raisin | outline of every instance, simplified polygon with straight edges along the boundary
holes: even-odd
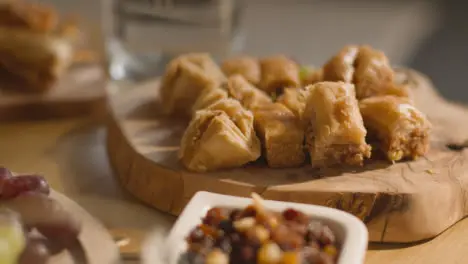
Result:
[[[242,211],[238,209],[235,209],[231,211],[229,218],[231,221],[235,221],[241,218],[242,212]]]
[[[198,227],[197,227],[189,234],[188,239],[187,237],[188,242],[192,243],[196,243],[200,242],[204,239],[205,235],[205,233]]]
[[[248,217],[255,217],[257,214],[257,212],[254,206],[252,205],[251,205],[247,207],[242,211],[241,216],[241,218]]]
[[[302,224],[306,225],[309,221],[309,217],[305,214],[301,212],[294,209],[286,209],[283,213],[283,218],[287,221],[291,221]]]
[[[211,226],[215,226],[219,224],[220,222],[226,218],[226,210],[216,207],[214,207],[209,210],[203,220],[203,224]]]
[[[218,228],[222,230],[225,234],[229,234],[235,232],[232,221],[228,220],[224,220],[219,223]]]
[[[224,252],[229,254],[231,252],[232,248],[230,239],[227,237],[224,237],[220,238],[216,241],[215,246],[216,247],[220,249]]]
[[[255,263],[256,257],[256,251],[254,247],[250,246],[243,246],[240,253],[243,263]]]
[[[285,220],[290,221],[294,221],[298,216],[299,212],[297,210],[293,209],[287,209],[283,212],[283,216]]]

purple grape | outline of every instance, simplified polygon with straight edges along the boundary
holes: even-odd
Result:
[[[11,171],[4,167],[0,167],[0,179],[4,179],[12,177],[12,175]]]
[[[18,176],[4,179],[0,179],[0,199],[10,199],[18,196],[24,193],[29,192],[35,192],[44,194],[48,195],[50,193],[50,189],[48,184],[46,180],[42,176],[36,175],[21,175],[23,176]]]

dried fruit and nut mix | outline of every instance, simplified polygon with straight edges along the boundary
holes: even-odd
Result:
[[[320,263],[327,264],[336,263],[339,253],[339,247],[334,234],[327,225],[295,209],[287,209],[280,213],[267,211],[261,204],[261,197],[254,195],[254,204],[242,209],[234,209],[215,207],[209,210],[199,226],[193,229],[187,238],[188,250],[186,256],[189,263],[202,263],[213,264],[236,263],[243,264],[252,263],[271,264]]]

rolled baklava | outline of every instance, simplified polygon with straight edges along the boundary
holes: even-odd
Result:
[[[355,95],[354,85],[342,82],[321,82],[307,88],[311,91],[308,97],[304,114],[305,121],[307,121],[306,132],[306,141],[310,155],[312,166],[317,168],[338,165],[362,165],[365,158],[369,158],[371,154],[371,148],[366,142],[366,131]]]
[[[394,77],[394,72],[390,64],[388,59],[383,52],[372,48],[368,46],[345,46],[340,52],[327,62],[323,68],[323,81],[340,81],[355,84],[356,95],[359,100],[370,97],[385,95],[393,95],[405,97],[409,97],[407,87],[395,84]]]
[[[413,159],[425,155],[429,149],[429,132],[431,127],[430,123],[424,114],[413,106],[412,102],[406,98],[390,96],[386,96],[374,97],[365,99],[360,102],[360,109],[365,125],[369,132],[369,136],[376,141],[377,148],[383,152],[389,161],[398,161],[406,158]]]
[[[194,103],[205,89],[217,89],[225,81],[225,77],[221,70],[207,53],[189,53],[191,54],[181,55],[170,62],[162,79],[161,90],[161,97],[164,110],[168,114],[184,116],[191,116]]]

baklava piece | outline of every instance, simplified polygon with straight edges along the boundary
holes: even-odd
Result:
[[[191,171],[198,172],[206,172],[220,169],[240,167],[259,158],[261,154],[261,147],[253,126],[253,116],[251,112],[244,109],[239,102],[233,99],[226,99],[216,103],[205,109],[196,112],[194,117],[191,121],[182,138],[179,157],[186,168]]]
[[[261,78],[261,72],[260,65],[258,59],[252,57],[244,56],[240,56],[242,57],[237,57],[225,60],[222,64],[222,69],[226,76],[230,76],[238,74],[242,76],[248,81],[254,85],[259,85]]]
[[[229,77],[227,82],[225,83],[224,87],[228,92],[229,96],[241,102],[244,107],[250,110],[252,110],[261,105],[272,103],[272,99],[264,92],[258,89],[246,80],[243,76],[239,75],[234,75]]]
[[[10,28],[23,29],[30,31],[45,33],[53,31],[57,27],[59,19],[56,11],[52,8],[43,4],[31,3],[19,0],[7,0],[0,3],[0,25],[5,26]]]
[[[228,92],[223,89],[217,88],[219,89],[205,89],[200,95],[195,102],[192,108],[192,112],[195,113],[196,111],[204,109],[218,102],[227,98],[228,98]]]
[[[193,105],[202,92],[206,89],[216,89],[225,81],[225,77],[220,69],[208,54],[200,53],[189,53],[191,54],[181,55],[170,62],[163,77],[161,87],[161,97],[163,106],[166,113],[171,114],[185,116],[191,116]]]
[[[302,165],[305,159],[304,146],[303,148],[304,138],[304,131],[299,120],[292,111],[285,106],[279,103],[270,103],[257,108],[253,110],[255,121],[255,127],[257,134],[261,139],[264,150],[264,154],[269,167],[276,168],[296,167]]]
[[[253,112],[254,118],[255,129],[262,142],[264,149],[264,155],[269,166],[273,168],[294,167],[303,164],[305,158],[303,149],[304,133],[299,121],[292,111],[283,105],[278,103],[273,103],[271,99],[262,91],[253,86],[249,83],[241,76],[237,75],[229,78],[227,85],[228,92],[230,96],[240,101],[245,107]]]
[[[21,86],[27,90],[33,92],[43,92],[49,89],[66,71],[72,63],[74,54],[74,48],[67,39],[52,35],[36,33],[23,30],[17,30],[14,28],[0,27],[0,69],[8,73],[12,78],[26,84]]]
[[[355,83],[356,95],[359,100],[370,97],[384,95],[392,95],[408,97],[408,92],[406,87],[395,84],[394,79],[394,72],[390,64],[388,59],[383,52],[379,51],[368,46],[347,46],[324,65],[323,72],[323,81],[340,81],[348,83]]]
[[[431,125],[425,115],[413,106],[409,99],[395,96],[382,96],[380,97],[374,97],[365,99],[360,102],[360,109],[365,125],[369,132],[370,137],[377,140],[378,147],[386,156],[392,162],[407,158],[413,159],[425,155],[429,149],[429,132]]]
[[[283,95],[282,95],[275,101],[284,105],[294,113],[298,119],[302,120],[303,113],[305,109],[307,96],[308,94],[308,90],[303,89],[299,88],[286,88],[284,91]]]
[[[388,89],[393,87],[394,79],[394,73],[391,67],[388,59],[383,52],[373,49],[368,46],[363,46],[359,48],[359,53],[356,59],[355,64],[354,83],[356,87],[356,95],[358,99],[361,99],[386,94]]]
[[[260,62],[262,75],[261,81],[259,87],[267,93],[270,94],[281,94],[284,88],[289,87],[299,87],[301,83],[299,71],[299,65],[294,61],[290,59],[283,55],[277,55],[262,59]]]
[[[312,166],[316,168],[333,166],[338,164],[357,165],[362,166],[364,158],[370,158],[371,152],[371,147],[365,142],[366,132],[355,95],[354,85],[348,83],[338,82],[321,82],[307,88],[311,91],[307,101],[304,118],[307,118],[306,142],[309,150]]]
[[[43,92],[49,90],[74,61],[76,40],[78,40],[77,36],[78,28],[73,25],[76,34],[70,34],[61,30],[64,24],[59,22],[59,18],[57,13],[54,9],[42,4],[24,2],[19,0],[8,0],[0,3],[0,70],[5,77],[7,77],[8,81],[19,82],[18,86],[27,91],[34,92]],[[72,28],[70,24],[67,28]]]
[[[359,52],[359,47],[352,45],[345,47],[341,50],[326,63],[323,68],[323,81],[332,81],[336,82],[341,81],[347,83],[353,82],[353,78],[355,70],[354,64]]]

